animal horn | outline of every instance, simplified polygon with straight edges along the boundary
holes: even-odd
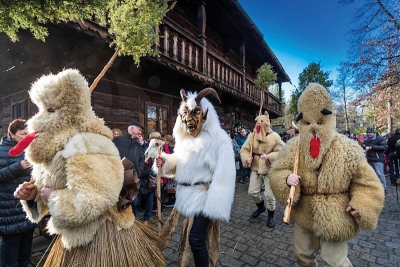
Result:
[[[217,93],[213,88],[209,87],[208,87],[199,92],[196,97],[195,100],[198,106],[199,104],[200,106],[200,102],[204,96],[211,94],[215,97],[216,97],[220,104],[221,102]]]
[[[324,109],[320,112],[324,115],[328,115],[332,114],[332,111],[331,111],[327,109]]]
[[[296,125],[292,120],[292,126],[296,129],[298,130],[298,125]]]
[[[187,100],[187,98],[186,93],[184,89],[181,89],[180,91],[181,97],[183,102],[186,102]]]
[[[303,114],[302,113],[298,114],[298,115],[295,120],[297,121],[295,122],[297,122],[303,118]]]

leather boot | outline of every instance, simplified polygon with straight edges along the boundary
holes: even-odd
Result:
[[[274,228],[275,224],[273,217],[274,219],[274,211],[272,211],[268,210],[268,216],[267,223],[267,227],[272,228]]]
[[[252,213],[252,217],[255,218],[256,218],[262,213],[266,211],[266,207],[264,205],[264,201],[259,202],[261,203],[256,203],[258,209]]]

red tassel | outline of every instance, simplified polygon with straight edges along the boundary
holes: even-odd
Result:
[[[34,132],[29,134],[24,138],[16,145],[9,151],[9,155],[13,157],[19,156],[29,145],[35,138],[38,134],[38,132]]]
[[[257,125],[256,126],[256,130],[257,134],[259,134],[261,129],[261,125],[259,124]]]
[[[312,158],[317,158],[320,152],[320,139],[317,137],[315,137],[311,139],[310,144],[310,151],[309,151]]]

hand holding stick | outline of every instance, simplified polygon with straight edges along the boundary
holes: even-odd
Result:
[[[289,224],[290,220],[290,215],[291,209],[293,202],[294,195],[296,186],[291,185],[290,190],[289,196],[287,201],[287,205],[285,209],[284,214],[283,222],[287,224]],[[297,147],[296,151],[294,167],[293,174],[296,175],[297,175],[298,170],[299,156],[299,143],[300,139],[298,139]]]

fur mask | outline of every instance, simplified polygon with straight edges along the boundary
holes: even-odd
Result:
[[[31,132],[38,132],[38,134],[26,151],[27,158],[34,163],[49,163],[57,152],[61,150],[73,135],[80,132],[88,132],[101,134],[111,139],[112,135],[111,130],[104,125],[104,121],[96,116],[92,109],[88,84],[83,76],[77,70],[71,69],[67,69],[55,75],[51,74],[43,76],[34,83],[29,93],[33,103],[37,105],[39,109],[38,113],[28,120],[28,130]]]
[[[262,142],[266,142],[266,138],[267,134],[272,132],[270,125],[269,115],[267,111],[266,112],[265,110],[264,115],[257,116],[255,120],[256,121],[255,128],[255,140]]]
[[[183,127],[187,134],[194,137],[198,136],[203,128],[203,124],[206,122],[209,110],[208,106],[210,103],[205,99],[203,99],[205,96],[210,94],[217,98],[220,103],[220,100],[217,93],[214,89],[210,88],[205,88],[197,94],[191,94],[193,93],[186,94],[185,90],[181,89],[180,94],[181,92],[182,102],[179,109],[178,114],[181,120],[181,126]]]
[[[298,107],[299,114],[296,119],[299,123],[300,144],[301,152],[305,159],[305,165],[313,169],[318,168],[321,164],[324,156],[330,147],[335,135],[336,123],[336,119],[333,113],[333,106],[331,98],[327,90],[321,85],[314,83],[310,83],[306,88],[299,98]]]

